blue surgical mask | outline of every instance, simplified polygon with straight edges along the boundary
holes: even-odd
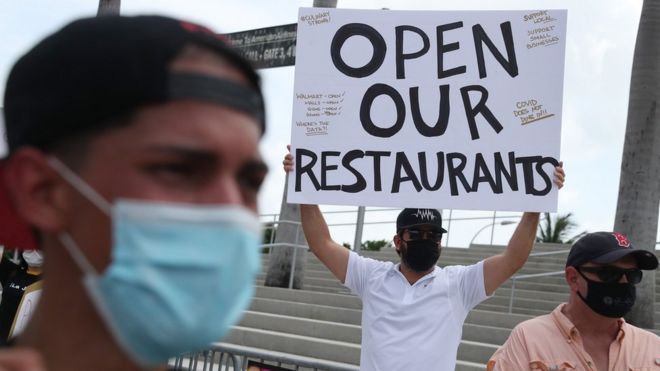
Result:
[[[151,366],[165,362],[169,358],[185,352],[205,348],[210,342],[219,341],[238,320],[253,296],[255,278],[260,268],[259,222],[255,215],[245,208],[233,206],[212,206],[166,203],[148,201],[120,200],[111,205],[74,173],[55,158],[50,163],[67,181],[93,203],[111,215],[113,228],[112,261],[102,274],[96,271],[71,236],[66,233],[60,234],[60,240],[84,273],[83,282],[91,299],[119,345],[142,366]]]

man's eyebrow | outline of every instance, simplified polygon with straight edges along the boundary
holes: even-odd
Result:
[[[168,145],[154,144],[156,145],[150,145],[145,149],[149,152],[171,155],[202,163],[216,163],[220,160],[220,156],[214,152],[200,147],[179,145]],[[240,173],[245,175],[267,173],[269,169],[265,162],[260,158],[258,159],[251,159],[241,166],[239,170]]]
[[[151,145],[146,148],[147,152],[172,155],[190,160],[205,162],[217,162],[219,159],[218,155],[212,151],[200,147],[177,145],[168,145],[154,144],[156,145]]]

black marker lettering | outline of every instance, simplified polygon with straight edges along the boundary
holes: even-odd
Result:
[[[405,79],[405,60],[418,58],[428,52],[430,45],[428,36],[420,29],[416,27],[408,25],[395,27],[395,37],[396,51],[395,55],[396,67],[396,79]],[[418,34],[421,38],[424,46],[418,51],[411,53],[403,53],[404,35],[405,30]]]
[[[301,179],[303,174],[307,173],[311,182],[317,191],[321,189],[321,186],[315,176],[313,171],[313,167],[317,161],[317,157],[315,153],[311,151],[297,147],[296,152],[296,159],[295,163],[296,169],[295,173],[296,177],[295,186],[295,191],[300,193],[301,189]],[[311,160],[307,164],[303,166],[303,161],[302,160],[303,156],[309,157]]]

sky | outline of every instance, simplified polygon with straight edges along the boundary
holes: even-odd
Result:
[[[498,0],[464,0],[460,1],[414,0],[398,1],[338,0],[339,8],[409,10],[505,10],[568,9],[568,21],[565,66],[561,156],[567,176],[565,187],[559,193],[558,213],[573,213],[578,226],[574,232],[613,229],[618,191],[622,150],[626,123],[631,65],[642,0]],[[122,0],[121,13],[125,15],[146,14],[163,14],[201,23],[218,32],[232,32],[296,22],[298,7],[312,5],[312,0],[298,1],[260,0],[225,1],[197,0]],[[76,18],[95,15],[98,2],[93,0],[20,0],[0,2],[0,33],[2,40],[0,51],[0,96],[4,96],[5,81],[14,61],[40,39]],[[271,170],[266,180],[260,198],[262,215],[279,213],[284,184],[284,173],[281,169],[281,162],[291,135],[291,117],[294,70],[292,66],[261,71],[266,100],[268,129],[260,148]],[[484,218],[467,221],[454,220],[450,227],[449,246],[466,246],[476,233],[491,222],[492,212],[470,212],[453,210],[452,218]],[[331,228],[334,240],[353,243],[355,206],[322,207],[330,224],[347,224]],[[390,239],[394,231],[393,223],[398,211],[367,208],[366,221],[373,223],[365,226],[364,239]],[[494,235],[494,243],[505,244],[515,225],[497,226]],[[490,229],[485,229],[474,240],[479,243],[489,243]],[[511,216],[514,221],[519,213],[499,213]],[[450,210],[444,210],[443,216],[447,219]],[[0,142],[0,154],[4,151],[4,143]],[[273,218],[265,215],[263,221]]]

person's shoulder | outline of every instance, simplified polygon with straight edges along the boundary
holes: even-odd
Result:
[[[388,270],[392,268],[395,264],[390,261],[384,261],[361,255],[352,250],[350,255],[352,259],[354,259],[364,265],[368,265],[370,269],[375,270]]]
[[[627,322],[624,331],[632,336],[636,339],[642,342],[651,344],[655,343],[660,348],[660,336],[657,334],[646,329],[641,328],[628,323]]]
[[[482,263],[482,261],[480,261],[473,264],[465,265],[449,265],[442,267],[436,267],[437,271],[440,273],[446,274],[450,276],[454,276],[473,268],[477,267],[478,265]]]

